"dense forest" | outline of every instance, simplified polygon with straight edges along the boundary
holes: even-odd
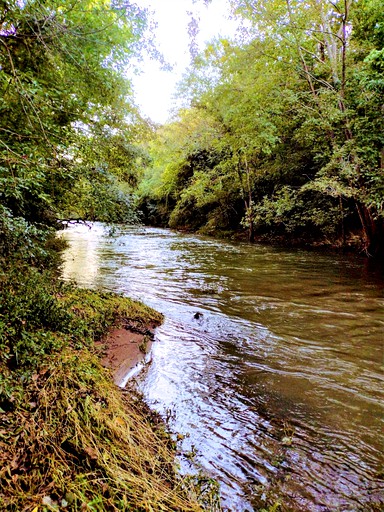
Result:
[[[310,243],[352,247],[373,257],[383,250],[384,146],[383,114],[384,70],[384,10],[379,0],[307,1],[232,1],[233,12],[241,24],[236,42],[219,38],[207,45],[203,53],[194,52],[192,64],[179,87],[179,108],[171,122],[159,127],[142,118],[135,104],[127,71],[140,65],[136,57],[143,50],[157,54],[148,34],[147,13],[129,2],[65,2],[1,2],[0,35],[1,115],[0,119],[1,245],[2,255],[25,253],[23,257],[36,259],[46,237],[61,219],[84,219],[125,222],[137,221],[216,234],[245,231],[250,239],[283,240],[289,243]]]
[[[331,2],[327,1],[268,0],[232,2],[234,12],[242,21],[241,44],[218,38],[195,57],[192,66],[179,87],[179,95],[184,104],[173,122],[159,128],[149,146],[152,162],[139,186],[141,202],[148,222],[212,233],[247,230],[249,239],[283,240],[289,243],[306,243],[351,246],[371,256],[383,251],[384,145],[383,115],[384,69],[384,10],[381,1],[372,0]]]

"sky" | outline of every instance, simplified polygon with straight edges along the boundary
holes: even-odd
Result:
[[[191,0],[135,0],[140,7],[149,8],[153,13],[153,17],[157,24],[155,32],[156,46],[163,54],[165,58],[173,67],[172,71],[161,70],[160,64],[146,56],[140,66],[143,73],[133,78],[133,83],[136,100],[143,115],[158,123],[165,123],[170,116],[170,111],[173,102],[172,97],[177,83],[190,63],[188,25],[190,18],[187,13],[192,11],[200,20],[197,41],[200,49],[204,48],[204,44],[216,36],[230,36],[234,34],[236,26],[234,21],[229,19],[229,9],[227,0],[213,0],[207,8],[202,1],[194,4]]]

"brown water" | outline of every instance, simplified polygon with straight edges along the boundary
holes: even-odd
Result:
[[[92,228],[74,227],[63,234],[70,243],[62,273],[66,279],[75,279],[80,285],[118,291],[141,300],[165,314],[165,323],[158,329],[153,349],[153,360],[140,384],[146,400],[169,420],[173,429],[186,435],[181,448],[195,453],[194,466],[182,458],[181,463],[183,471],[193,471],[196,464],[220,482],[224,508],[233,511],[255,510],[281,499],[285,510],[310,511],[367,511],[384,509],[383,440],[384,407],[383,402],[384,306],[382,277],[370,269],[364,260],[297,250],[293,251],[240,243],[230,243],[153,228],[117,228],[112,234],[99,223]]]

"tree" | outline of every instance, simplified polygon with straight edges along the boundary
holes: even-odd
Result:
[[[140,49],[140,39],[146,24],[145,15],[133,4],[124,0],[85,0],[45,1],[33,0],[26,2],[9,0],[1,2],[0,19],[0,185],[0,201],[13,216],[23,218],[30,223],[47,225],[54,224],[65,192],[71,189],[78,178],[78,156],[81,148],[87,145],[96,127],[112,134],[119,119],[130,119],[132,125],[138,118],[133,103],[129,83],[123,75],[124,68],[131,56]]]
[[[362,237],[361,249],[372,255],[383,250],[383,198],[384,194],[382,164],[383,142],[382,93],[382,26],[383,10],[375,0],[342,0],[333,3],[327,0],[278,0],[232,1],[233,12],[247,21],[243,28],[242,40],[238,43],[222,40],[212,42],[194,61],[194,65],[179,89],[184,101],[190,104],[189,114],[184,111],[181,117],[198,116],[214,127],[216,135],[210,142],[210,154],[216,155],[215,165],[194,166],[183,190],[179,190],[179,198],[193,199],[194,206],[207,207],[209,200],[212,209],[229,207],[238,210],[242,200],[243,224],[247,226],[252,240],[254,230],[305,238],[319,237],[329,241],[347,243],[348,234],[359,230]],[[189,132],[176,123],[173,128],[183,141],[181,148],[190,148],[186,142],[191,137],[200,144],[204,138],[190,122]],[[162,165],[176,162],[170,147]]]
[[[309,1],[304,3],[292,0],[269,2],[233,2],[235,9],[253,23],[253,27],[262,34],[271,31],[281,51],[281,46],[289,49],[290,61],[281,56],[286,62],[296,62],[300,75],[305,79],[310,95],[306,102],[306,107],[312,110],[312,118],[318,118],[331,147],[331,154],[314,181],[307,189],[318,190],[343,200],[352,201],[360,219],[364,240],[364,250],[369,254],[374,254],[382,248],[384,239],[383,228],[383,176],[380,167],[380,153],[383,147],[382,130],[379,119],[374,121],[373,137],[362,137],[359,131],[368,106],[380,104],[377,76],[375,82],[376,91],[368,98],[365,92],[369,70],[368,64],[379,57],[382,46],[382,23],[384,9],[375,2],[345,0],[336,2],[320,0]],[[370,35],[369,42],[360,30],[363,25]],[[362,113],[360,97],[364,97],[367,103]],[[361,60],[362,53],[366,55],[363,66]]]

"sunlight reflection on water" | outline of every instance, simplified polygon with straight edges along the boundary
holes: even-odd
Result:
[[[171,427],[184,435],[183,450],[197,451],[195,461],[221,482],[224,505],[235,511],[258,508],[283,495],[287,510],[330,511],[372,510],[384,503],[382,474],[383,378],[382,374],[384,318],[383,282],[381,276],[366,270],[363,260],[296,250],[292,251],[246,244],[224,242],[152,228],[116,228],[112,234],[100,223],[91,230],[83,226],[72,227],[62,235],[70,242],[63,266],[64,279],[73,279],[81,285],[120,292],[143,301],[165,314],[165,323],[158,329],[153,349],[153,361],[140,384],[146,399],[165,416],[171,411]],[[183,471],[191,469],[187,460],[182,460]]]

